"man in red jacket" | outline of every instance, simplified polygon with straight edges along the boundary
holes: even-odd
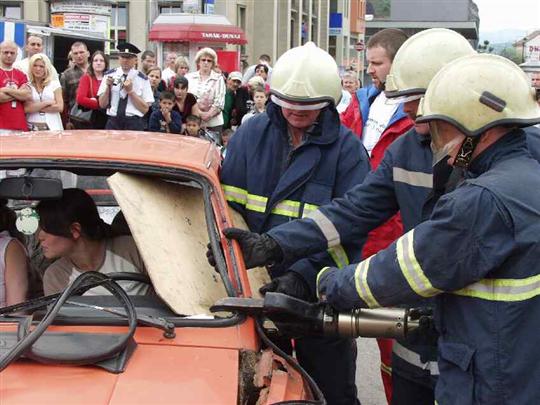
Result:
[[[407,36],[403,31],[396,29],[385,29],[378,32],[369,39],[367,46],[367,56],[368,66],[367,73],[371,76],[372,82],[370,86],[362,88],[352,95],[352,100],[347,108],[340,116],[342,123],[349,128],[362,139],[364,145],[370,156],[372,169],[376,169],[383,157],[386,148],[398,137],[406,132],[413,126],[413,122],[404,111],[402,104],[391,104],[387,102],[384,92],[386,77],[390,71],[394,57],[401,45],[407,40]],[[384,224],[370,233],[362,252],[364,259],[387,247],[396,239],[402,235],[403,229],[399,213]],[[387,399],[390,403],[392,391],[391,376],[392,339],[377,339],[381,354],[381,373]]]

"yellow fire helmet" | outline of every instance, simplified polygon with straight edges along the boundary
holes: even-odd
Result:
[[[284,53],[276,62],[272,72],[270,87],[273,101],[280,106],[288,108],[294,108],[303,107],[289,103],[309,103],[301,109],[321,109],[330,103],[337,105],[341,99],[342,93],[341,82],[336,62],[327,52],[318,47],[313,42],[309,42],[304,45],[293,48]]]
[[[434,120],[440,120],[445,121],[455,126],[468,136],[478,136],[490,128],[501,125],[529,126],[540,122],[540,108],[535,99],[535,93],[526,74],[515,64],[507,59],[496,55],[486,54],[478,54],[463,57],[449,63],[440,70],[432,80],[425,95],[419,105],[417,122],[428,122]]]
[[[435,74],[447,63],[460,57],[476,53],[470,44],[463,36],[452,30],[441,28],[434,28],[422,31],[410,37],[399,49],[394,58],[390,72],[386,78],[385,89],[385,94],[387,98],[395,99],[395,102],[399,103],[421,98]]]

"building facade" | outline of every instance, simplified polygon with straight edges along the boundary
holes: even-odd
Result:
[[[362,65],[363,53],[356,50],[358,43],[363,43],[365,26],[364,21],[366,0],[156,0],[0,0],[0,17],[19,19],[47,24],[58,28],[100,31],[106,37],[111,39],[110,46],[111,52],[114,56],[114,44],[120,41],[129,41],[141,49],[158,50],[157,44],[148,38],[153,23],[160,14],[189,12],[217,14],[225,16],[231,24],[243,28],[248,42],[244,45],[227,45],[229,50],[238,50],[247,64],[256,63],[260,54],[268,54],[274,61],[288,49],[311,41],[331,53],[342,68],[358,67]],[[330,32],[330,15],[339,15],[342,21],[340,27]],[[85,12],[77,13],[79,9]]]

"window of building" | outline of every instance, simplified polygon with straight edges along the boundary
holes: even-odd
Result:
[[[236,25],[241,28],[245,33],[246,31],[246,7],[244,6],[238,5],[237,8],[237,23]],[[246,45],[241,45],[240,49],[241,55],[247,54],[246,53]]]
[[[119,42],[128,41],[128,3],[118,3],[112,5],[110,35],[110,39],[114,41],[114,49],[116,46]]]
[[[0,17],[10,18],[15,19],[22,19],[23,13],[22,3],[18,2],[6,2],[2,1],[0,4]]]
[[[161,1],[159,5],[159,12],[160,14],[181,13],[183,12],[183,2],[181,1]]]

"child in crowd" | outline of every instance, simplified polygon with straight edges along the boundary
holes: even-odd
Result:
[[[222,143],[223,145],[221,149],[221,155],[223,159],[225,159],[227,151],[227,145],[230,139],[234,134],[235,131],[231,129],[225,129],[222,133]]]
[[[186,117],[185,129],[182,135],[197,137],[203,139],[208,139],[205,134],[204,130],[201,127],[201,118],[195,115],[190,115]]]
[[[268,99],[267,93],[263,87],[256,87],[253,91],[253,100],[254,104],[252,108],[242,119],[242,124],[255,115],[264,112],[266,107],[266,103]]]
[[[182,126],[182,118],[179,112],[173,110],[175,102],[175,95],[167,90],[160,93],[159,100],[159,109],[152,112],[149,122],[149,130],[155,132],[175,133],[180,134]]]

